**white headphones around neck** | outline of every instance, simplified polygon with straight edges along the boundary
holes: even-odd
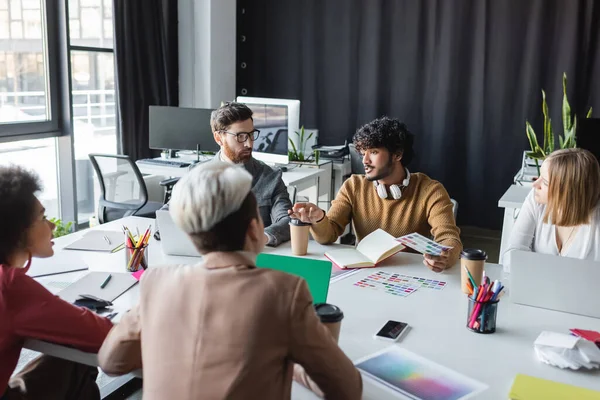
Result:
[[[410,174],[409,169],[405,168],[406,173],[406,177],[403,181],[401,186],[394,184],[389,187],[390,192],[392,195],[393,199],[398,200],[402,197],[402,189],[408,187],[410,182]],[[374,185],[376,188],[377,193],[380,198],[385,199],[388,197],[388,193],[384,184],[379,184],[379,181],[373,181]]]

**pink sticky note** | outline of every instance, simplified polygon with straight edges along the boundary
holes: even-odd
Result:
[[[144,269],[141,269],[133,273],[132,274],[132,275],[135,279],[139,281],[140,280],[142,276],[145,271]]]

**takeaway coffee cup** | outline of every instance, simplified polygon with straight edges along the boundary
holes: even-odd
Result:
[[[290,227],[291,240],[292,254],[301,256],[307,254],[308,243],[309,237],[309,229],[311,224],[303,222],[299,219],[292,218],[289,223]]]
[[[334,305],[326,303],[320,303],[314,305],[315,310],[321,321],[330,331],[336,342],[338,341],[341,327],[341,322],[344,316],[340,308]]]
[[[482,283],[482,279],[485,262],[487,259],[487,255],[485,251],[477,249],[468,248],[461,251],[461,288],[464,294],[471,294],[467,282],[470,280],[466,270],[468,270],[473,279],[476,286],[478,286]]]

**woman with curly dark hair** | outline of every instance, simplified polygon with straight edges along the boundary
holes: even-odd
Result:
[[[0,219],[2,226],[0,235],[0,400],[29,399],[99,399],[99,390],[95,383],[98,369],[47,356],[42,356],[32,361],[20,372],[11,378],[18,361],[24,341],[29,337],[71,346],[87,352],[97,352],[112,325],[110,321],[89,311],[66,302],[55,296],[26,274],[33,257],[45,258],[53,255],[52,233],[56,225],[46,219],[44,207],[34,194],[41,189],[37,176],[20,167],[0,167]]]

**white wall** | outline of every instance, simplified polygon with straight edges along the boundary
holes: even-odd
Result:
[[[179,12],[179,54],[180,96],[180,107],[211,108],[217,108],[222,101],[233,100],[235,96],[236,60],[236,0],[178,0]]]

